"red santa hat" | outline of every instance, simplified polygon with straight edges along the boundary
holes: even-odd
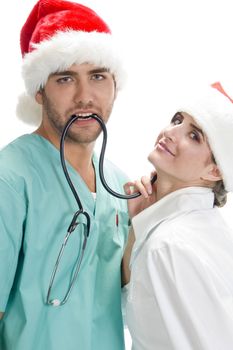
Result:
[[[187,113],[192,116],[201,127],[207,136],[213,154],[222,174],[226,191],[233,192],[233,98],[233,84],[229,81],[224,82],[217,82],[213,84],[200,94],[200,90],[198,93],[199,98],[192,99],[178,108],[178,111]]]
[[[116,46],[113,42],[113,38],[109,27],[94,11],[87,7],[73,2],[58,0],[39,0],[32,10],[21,31],[20,43],[23,58],[22,73],[26,89],[26,93],[20,97],[17,109],[17,114],[20,119],[27,123],[37,125],[41,122],[41,107],[36,102],[34,98],[37,91],[45,85],[50,74],[56,72],[65,70],[73,64],[77,64],[88,63],[107,68],[114,76],[116,83],[116,88],[119,90],[122,86],[125,74]]]

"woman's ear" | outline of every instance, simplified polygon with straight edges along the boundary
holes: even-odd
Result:
[[[216,164],[213,163],[207,167],[206,172],[201,178],[201,179],[211,181],[217,182],[216,181],[222,180],[222,176],[221,172]]]

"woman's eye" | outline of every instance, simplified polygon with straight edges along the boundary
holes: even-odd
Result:
[[[181,123],[180,119],[176,118],[173,122],[174,125],[178,125],[181,124]]]
[[[200,137],[198,133],[199,132],[192,131],[190,135],[192,139],[199,142],[200,141]]]
[[[177,114],[172,118],[171,123],[171,124],[176,125],[178,125],[182,123],[183,121],[183,116],[179,114]]]

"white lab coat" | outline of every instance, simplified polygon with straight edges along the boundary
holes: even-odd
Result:
[[[133,218],[133,225],[136,237],[131,259],[131,280],[129,285],[126,306],[126,319],[132,338],[134,350],[233,350],[233,233],[225,224],[217,208],[213,208],[213,194],[210,189],[197,187],[190,187],[171,193]]]

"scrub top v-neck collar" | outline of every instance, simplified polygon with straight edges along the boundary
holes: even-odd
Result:
[[[95,153],[93,153],[93,155],[92,160],[95,172],[96,184],[96,198],[93,197],[93,195],[80,175],[68,161],[66,161],[66,164],[69,174],[71,177],[72,182],[74,182],[74,186],[78,194],[82,199],[82,203],[84,207],[88,208],[89,211],[95,216],[97,201],[98,203],[98,198],[97,194],[102,190],[102,186],[99,177],[98,161],[97,157]],[[38,138],[42,143],[52,151],[55,157],[61,168],[61,172],[62,170],[63,172],[60,160],[60,154],[59,149],[58,149],[48,140],[42,136],[34,133],[35,134],[28,135],[30,136]],[[76,186],[75,181],[76,183],[75,179],[76,177],[78,185]],[[67,186],[69,186],[68,184],[67,182]],[[81,188],[80,184],[82,184]],[[79,193],[80,190],[80,195]]]

